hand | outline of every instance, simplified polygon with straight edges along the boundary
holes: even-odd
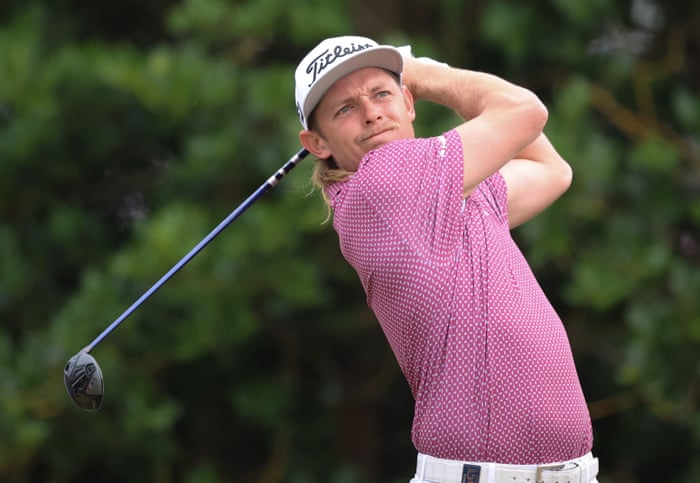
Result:
[[[419,97],[420,87],[423,81],[427,80],[431,77],[439,74],[434,71],[435,66],[440,66],[440,68],[449,67],[446,63],[439,62],[428,57],[421,57],[417,58],[413,56],[410,45],[398,47],[403,57],[404,63],[404,67],[402,75],[402,82],[408,88],[416,101]]]
[[[417,60],[413,57],[404,57],[404,66],[402,74],[402,83],[406,86],[413,96],[415,101],[417,99],[418,83],[421,77],[420,70],[420,66]]]

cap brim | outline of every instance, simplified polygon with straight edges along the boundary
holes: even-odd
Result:
[[[307,119],[312,112],[329,89],[339,80],[349,74],[359,69],[375,67],[385,69],[395,73],[400,76],[403,69],[403,59],[401,54],[398,49],[390,46],[378,46],[364,50],[334,66],[319,79],[307,95],[304,104],[304,110]]]

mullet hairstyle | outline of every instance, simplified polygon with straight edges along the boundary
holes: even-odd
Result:
[[[311,177],[311,180],[315,188],[318,188],[325,203],[328,210],[324,223],[326,223],[331,217],[330,199],[327,194],[325,188],[333,183],[346,181],[352,176],[353,172],[340,168],[332,157],[323,159],[319,158],[316,159]],[[308,121],[309,129],[322,134],[321,128],[317,124],[313,110],[308,117]],[[394,79],[397,85],[401,86],[401,80],[399,75],[389,70],[383,69]]]

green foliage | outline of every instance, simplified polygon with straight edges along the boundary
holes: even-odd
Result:
[[[68,399],[60,375],[66,360],[102,330],[298,149],[292,77],[295,62],[322,36],[358,32],[396,43],[412,43],[415,53],[498,74],[530,87],[544,98],[551,116],[545,132],[574,168],[574,186],[559,202],[514,234],[568,327],[594,421],[602,482],[688,481],[700,479],[700,388],[700,201],[700,98],[697,87],[697,6],[688,2],[531,1],[459,2],[397,2],[184,0],[180,2],[88,4],[34,0],[0,7],[0,415],[0,481],[104,481],[185,482],[245,481],[335,482],[408,481],[415,458],[409,435],[411,397],[366,304],[356,276],[341,259],[332,227],[322,224],[324,209],[316,196],[308,196],[311,162],[300,167],[217,238],[95,350],[106,380],[104,408],[97,414],[80,413]],[[439,107],[420,104],[417,131],[426,136],[450,128],[457,120]]]

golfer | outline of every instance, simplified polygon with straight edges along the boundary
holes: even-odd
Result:
[[[564,193],[572,181],[571,169],[542,133],[549,114],[540,100],[530,91],[489,74],[453,68],[362,37],[343,36],[324,40],[301,61],[295,72],[297,110],[303,127],[299,141],[318,159],[313,176],[329,205],[343,256],[358,273],[370,307],[380,323],[415,399],[412,440],[418,452],[416,473],[411,482],[460,483],[595,482],[599,464],[592,454],[592,426],[564,327],[509,232],[538,214]],[[447,132],[428,138],[414,137],[415,101],[421,99],[449,107],[465,121]]]

